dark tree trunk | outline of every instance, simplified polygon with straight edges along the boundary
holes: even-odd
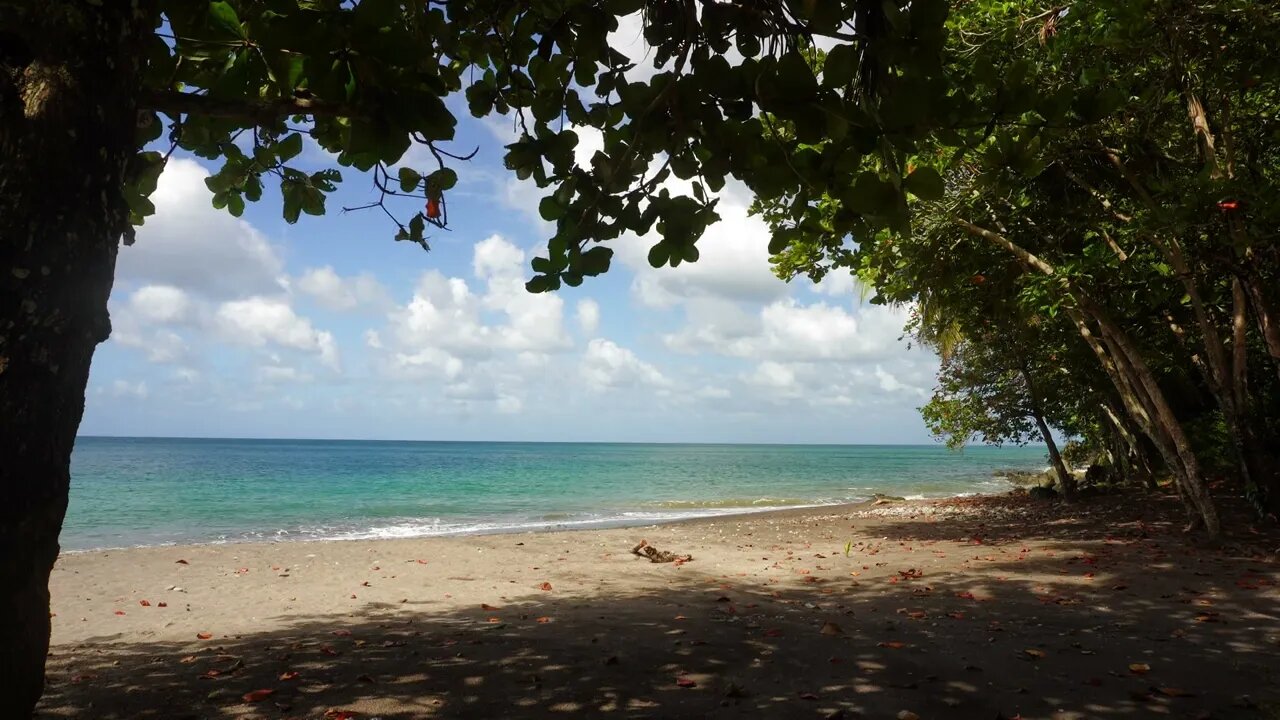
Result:
[[[0,718],[29,718],[42,692],[50,629],[48,578],[59,551],[58,537],[68,500],[70,456],[81,416],[92,353],[110,332],[107,308],[118,244],[129,217],[120,187],[135,148],[138,40],[146,30],[129,3],[113,0],[98,3],[66,1],[6,3],[0,16],[0,493]]]

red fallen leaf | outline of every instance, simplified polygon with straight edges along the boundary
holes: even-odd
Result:
[[[364,587],[371,587],[370,583],[367,581],[365,581],[360,584]]]
[[[198,632],[196,635],[197,639],[203,640],[207,640],[212,638],[212,634],[208,632]]]
[[[339,629],[331,631],[331,635],[342,637],[351,636],[351,631],[346,629]]]
[[[428,560],[421,559],[417,559],[416,562],[418,564],[424,565],[428,564]]]
[[[191,656],[187,656],[180,659],[179,662],[184,664],[188,664],[196,661],[196,656],[192,655]]]
[[[125,611],[119,610],[115,610],[114,613],[115,615],[120,616],[126,615]]]
[[[299,673],[295,671],[286,671],[279,676],[279,680],[284,681],[288,681],[296,679],[299,677]]]
[[[162,608],[168,607],[167,602],[161,601],[157,603],[157,607]]]
[[[175,561],[175,565],[176,564],[188,565],[190,563],[184,559],[180,559]]]
[[[783,634],[781,630],[776,628],[771,628],[765,630],[763,634],[766,637],[776,638],[777,637],[781,637]]]
[[[320,652],[326,655],[331,656],[337,656],[342,653],[331,646],[325,645],[320,647]]]
[[[147,600],[143,599],[139,601],[140,606],[145,607],[150,607],[151,603]]]
[[[886,648],[895,649],[900,649],[906,646],[904,642],[898,641],[883,641],[877,643],[877,646]]]
[[[543,624],[551,622],[551,618],[546,616],[536,618],[536,622]]]
[[[965,619],[965,616],[963,612],[948,612],[947,616],[954,619],[961,620]]]
[[[260,689],[249,692],[242,696],[243,701],[248,703],[257,702],[264,700],[274,693],[274,689]]]
[[[217,669],[211,669],[198,676],[202,679],[214,679],[220,676],[223,673]]]
[[[962,599],[972,600],[976,600],[976,598],[972,592],[966,591],[962,591],[960,592],[956,592],[955,596]]]
[[[1083,577],[1087,579],[1091,579],[1095,577],[1095,573],[1093,572],[1086,572]]]
[[[350,720],[359,716],[359,713],[354,711],[331,709],[325,712],[324,717],[328,720]]]
[[[537,587],[543,591],[552,591],[552,585],[548,582],[543,582]]]
[[[684,688],[692,688],[697,686],[697,683],[693,680],[686,677],[678,676],[675,680],[676,686]]]
[[[486,611],[495,611],[500,610],[500,607],[491,605],[486,603],[482,603],[481,608]]]
[[[498,623],[502,622],[500,617],[495,616],[487,618],[486,622],[491,623]]]
[[[351,594],[350,597],[350,599],[357,599],[357,595],[353,594]]]
[[[905,614],[912,619],[924,619],[927,617],[927,613],[923,611],[912,611]]]

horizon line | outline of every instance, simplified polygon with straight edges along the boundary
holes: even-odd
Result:
[[[374,442],[397,443],[439,443],[548,444],[677,445],[807,446],[818,447],[947,447],[941,442],[928,443],[912,442],[850,442],[846,443],[715,441],[657,441],[635,440],[482,440],[436,439],[351,438],[315,437],[255,437],[162,435],[128,435],[78,434],[75,439],[170,440],[282,441],[317,442]],[[987,448],[1016,447],[1039,448],[1043,444],[1031,443],[1024,445],[991,445],[984,443],[975,443],[956,450],[957,452],[976,447]]]

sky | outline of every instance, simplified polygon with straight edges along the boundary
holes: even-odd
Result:
[[[216,167],[210,161],[174,155],[152,199],[158,211],[138,231],[136,244],[121,248],[110,306],[113,334],[96,352],[81,430],[84,435],[442,440],[832,443],[931,443],[917,411],[931,393],[938,359],[901,339],[906,309],[870,305],[847,275],[832,274],[818,286],[803,278],[787,283],[770,273],[765,225],[747,214],[750,194],[731,182],[720,195],[720,221],[700,241],[701,259],[693,265],[653,270],[644,258],[655,238],[626,236],[610,243],[616,252],[610,273],[548,295],[525,292],[530,260],[554,232],[536,213],[543,192],[502,169],[503,145],[515,139],[509,118],[473,120],[458,97],[450,103],[459,120],[456,152],[480,148],[474,161],[454,164],[461,180],[447,196],[451,229],[430,234],[431,251],[393,241],[394,225],[378,211],[341,212],[376,198],[370,179],[348,167],[324,217],[303,216],[295,226],[282,221],[278,195],[268,192],[239,219],[212,208],[204,180]],[[335,166],[333,157],[311,145],[299,159],[306,170]],[[623,26],[616,46],[642,57],[636,25]],[[434,163],[423,149],[413,148],[401,163],[427,171]],[[588,158],[600,140],[582,132],[578,157]],[[406,218],[418,209],[407,202],[393,208]]]

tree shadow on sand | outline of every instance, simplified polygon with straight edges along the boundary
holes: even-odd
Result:
[[[1280,718],[1280,617],[1277,613],[1275,565],[1225,552],[1195,549],[1172,531],[1163,508],[1142,506],[1099,531],[1067,522],[1018,528],[945,519],[932,522],[884,520],[857,537],[848,554],[814,550],[813,570],[769,585],[716,575],[691,562],[662,590],[632,595],[530,593],[500,605],[444,613],[411,603],[369,604],[353,615],[287,617],[281,630],[185,643],[100,641],[56,648],[50,659],[50,683],[38,717],[163,719],[257,717],[463,718],[624,717],[680,718],[895,718],[904,709],[925,718],[1103,718],[1116,717]],[[946,553],[963,553],[973,572],[931,573],[925,560]],[[886,545],[911,548],[922,560],[915,568],[877,565]],[[1026,553],[1017,541],[1032,535],[1050,541]]]

